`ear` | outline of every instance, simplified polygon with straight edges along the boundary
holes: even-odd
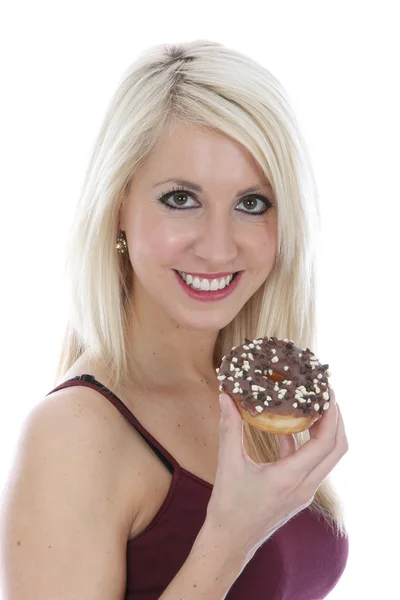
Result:
[[[125,195],[122,201],[119,213],[118,224],[119,230],[126,231],[125,226],[125,211],[126,201],[126,197]]]

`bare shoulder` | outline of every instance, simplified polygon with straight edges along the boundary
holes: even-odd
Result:
[[[122,534],[128,537],[137,512],[139,512],[139,493],[136,499],[133,494],[134,489],[139,490],[139,486],[127,485],[134,479],[135,451],[135,437],[132,433],[132,428],[120,412],[98,392],[86,386],[73,386],[54,392],[35,405],[25,418],[22,428],[17,451],[16,465],[24,466],[18,455],[23,455],[25,463],[30,453],[39,443],[43,453],[48,449],[48,455],[43,454],[42,461],[48,461],[57,456],[59,460],[64,456],[78,468],[85,468],[85,464],[99,470],[90,475],[94,483],[101,474],[101,483],[99,482],[98,493],[108,497],[113,506],[116,523]],[[103,501],[99,496],[97,502]],[[36,465],[39,470],[41,465]]]
[[[133,499],[128,493],[126,483],[129,464],[123,457],[132,449],[131,438],[127,437],[122,415],[100,395],[82,385],[57,391],[47,396],[30,411],[23,423],[11,471],[1,498],[0,538],[2,592],[7,591],[9,597],[35,597],[64,599],[79,597],[102,599],[120,598],[124,594],[126,579],[126,547],[134,513]],[[131,468],[128,476],[135,478]]]

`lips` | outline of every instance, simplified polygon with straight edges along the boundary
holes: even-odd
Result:
[[[189,286],[193,289],[197,290],[206,291],[214,291],[221,290],[230,285],[233,280],[234,280],[238,273],[231,273],[226,276],[220,277],[219,278],[203,277],[189,273],[178,271],[177,272],[180,278]]]
[[[209,280],[206,280],[209,289],[200,289],[192,287],[191,282],[188,284],[181,276],[178,271],[174,270],[175,275],[178,282],[187,295],[196,300],[205,301],[218,301],[223,299],[232,294],[240,282],[243,271],[236,273],[233,277],[229,277],[230,280],[227,286],[224,278],[221,279],[221,289],[210,289]],[[200,284],[200,279],[196,277],[196,285]],[[213,287],[215,287],[217,281],[215,278]],[[202,282],[204,282],[203,278]]]

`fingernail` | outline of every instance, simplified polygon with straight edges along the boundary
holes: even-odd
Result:
[[[221,411],[224,415],[228,413],[227,401],[226,400],[223,394],[221,394],[219,395],[219,399],[221,410]]]

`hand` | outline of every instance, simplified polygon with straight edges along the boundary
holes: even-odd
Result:
[[[280,527],[296,514],[311,504],[320,485],[347,451],[348,445],[342,417],[336,401],[334,391],[330,388],[331,401],[329,409],[322,416],[310,429],[310,439],[297,450],[293,435],[279,435],[280,449],[280,459],[271,463],[256,463],[248,455],[243,444],[243,421],[235,404],[228,394],[221,394],[227,402],[227,411],[221,411],[219,457],[214,487],[207,509],[207,516],[203,527],[222,535],[229,545],[251,557],[258,548]]]

